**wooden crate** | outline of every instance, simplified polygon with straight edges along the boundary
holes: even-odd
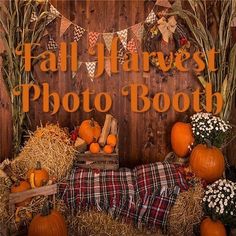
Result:
[[[75,159],[74,166],[76,166],[82,168],[92,169],[107,170],[118,170],[119,168],[119,160],[118,149],[116,152],[111,154],[102,153],[93,154],[89,152],[88,152],[77,154],[76,161]]]

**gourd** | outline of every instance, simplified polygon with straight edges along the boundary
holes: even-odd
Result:
[[[28,236],[68,236],[66,223],[64,218],[58,211],[54,210],[50,211],[48,204],[48,203],[43,206],[41,213],[35,216],[31,222],[29,227]]]
[[[191,126],[190,124],[181,122],[176,122],[172,128],[171,133],[171,142],[172,148],[174,151],[178,156],[183,158],[184,157],[188,154],[190,150],[190,146],[193,144],[194,140],[194,139]]]
[[[85,140],[88,145],[95,141],[96,143],[101,134],[101,128],[99,124],[95,121],[92,119],[90,120],[86,120],[82,122],[79,128],[79,136],[84,140]]]
[[[227,236],[226,230],[223,224],[219,220],[215,221],[207,217],[201,222],[200,229],[200,235],[203,236]]]
[[[110,134],[109,136],[108,134],[107,140],[107,144],[113,146],[111,147],[115,147],[117,143],[117,140],[116,135]]]
[[[106,154],[110,154],[113,153],[114,148],[110,145],[105,145],[103,149],[103,150]]]
[[[38,161],[36,164],[36,168],[29,171],[27,175],[30,181],[31,187],[34,188],[40,187],[48,183],[49,179],[49,175],[48,171],[44,169],[41,167],[41,163]]]
[[[11,193],[16,193],[23,192],[27,190],[31,189],[31,188],[30,184],[26,181],[16,181],[14,185],[11,188]],[[29,198],[24,201],[16,204],[17,207],[23,206],[27,206],[30,202],[32,198]]]
[[[190,159],[189,166],[190,164],[191,169],[195,174],[197,176],[205,180],[209,183],[211,183],[215,181],[220,178],[223,174],[225,167],[224,157],[221,151],[217,148],[213,146],[210,146],[210,144],[198,144],[193,150],[191,154]]]

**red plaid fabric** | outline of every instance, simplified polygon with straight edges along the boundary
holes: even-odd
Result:
[[[134,170],[130,170],[125,168],[118,171],[108,171],[106,170],[97,172],[93,170],[81,169],[77,168],[73,169],[67,181],[59,184],[59,194],[70,208],[73,211],[87,210],[90,208],[96,207],[100,210],[107,211],[115,218],[121,218],[127,221],[131,221],[137,225],[145,225],[146,227],[153,228],[161,227],[165,230],[170,209],[174,203],[177,196],[180,191],[187,190],[188,186],[183,177],[174,164],[162,163],[153,163],[155,164],[144,165],[134,168]]]

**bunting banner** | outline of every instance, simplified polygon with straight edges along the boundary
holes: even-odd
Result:
[[[142,40],[144,29],[144,27],[142,23],[138,23],[140,24],[137,24],[131,27],[132,31],[134,34],[136,36],[137,40],[141,42]]]
[[[113,38],[114,34],[112,33],[105,33],[104,32],[103,37],[107,50],[110,52]]]
[[[36,13],[34,10],[31,14],[30,23],[31,23],[35,22],[38,18]]]
[[[61,15],[60,14],[58,10],[51,4],[50,7],[50,11],[53,15],[57,17]]]
[[[149,14],[145,21],[145,23],[148,23],[153,24],[157,19],[155,12],[152,10]]]
[[[66,18],[62,16],[60,26],[60,32],[59,30],[60,34],[60,37],[64,34],[71,24],[71,21],[70,21]]]
[[[125,49],[122,47],[121,47],[118,52],[119,63],[122,64],[123,64],[125,60],[124,56],[125,58]]]
[[[126,49],[127,45],[127,41],[128,31],[129,30],[125,29],[121,31],[118,31],[117,33],[118,35],[124,48]]]
[[[94,78],[96,67],[96,62],[85,62],[87,69],[89,77],[92,79]]]
[[[74,41],[78,42],[85,32],[85,29],[77,25],[75,25],[74,28]]]
[[[156,5],[168,8],[171,8],[172,7],[168,0],[157,0],[156,3]]]
[[[54,39],[50,36],[49,39],[47,46],[47,50],[55,51],[58,47],[58,46]]]
[[[128,43],[127,45],[127,49],[132,53],[133,53],[137,52],[137,48],[136,43],[133,37]]]
[[[92,48],[94,47],[97,41],[100,34],[101,33],[95,32],[89,32],[88,36],[89,38],[89,47]]]
[[[110,59],[109,59],[105,61],[105,70],[109,77],[111,77],[111,70]]]

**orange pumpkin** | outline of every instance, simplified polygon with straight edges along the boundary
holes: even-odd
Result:
[[[108,134],[107,140],[107,144],[113,146],[111,147],[115,147],[117,143],[117,140],[116,135],[112,134],[110,134],[109,136]]]
[[[194,139],[191,126],[190,124],[181,122],[176,122],[172,128],[171,133],[171,142],[172,148],[176,154],[180,157],[184,157],[188,154],[190,150],[189,147],[194,143]]]
[[[90,146],[90,152],[94,154],[97,153],[99,153],[100,149],[100,147],[98,143],[91,143]]]
[[[95,121],[92,119],[90,120],[86,120],[82,122],[80,127],[79,128],[79,135],[82,139],[86,141],[87,144],[91,144],[93,142],[97,142],[97,141],[101,134],[101,128],[99,124]]]
[[[30,184],[26,181],[17,181],[11,188],[11,193],[16,193],[23,192],[27,190],[31,189],[31,188]],[[28,205],[30,202],[32,198],[29,198],[24,201],[16,204],[17,207],[24,206]]]
[[[36,164],[36,168],[29,171],[27,175],[29,177],[30,183],[32,188],[39,187],[43,186],[45,183],[46,185],[49,180],[49,174],[46,170],[41,167],[41,163],[38,161]]]
[[[103,149],[104,152],[108,154],[114,153],[113,152],[114,148],[110,145],[105,145]]]
[[[191,154],[190,159],[189,166],[190,164],[191,169],[196,175],[197,176],[205,180],[209,183],[211,183],[215,181],[221,177],[224,171],[225,167],[224,157],[221,151],[217,148],[212,146],[212,147],[208,145],[198,144],[193,150]]]
[[[215,221],[214,221],[208,217],[201,222],[200,229],[200,235],[203,236],[227,236],[226,230],[224,225],[219,220]]]
[[[64,217],[57,211],[55,210],[50,211],[48,205],[44,205],[42,209],[41,214],[36,215],[31,222],[29,228],[28,232],[28,236],[68,236],[66,224]]]

